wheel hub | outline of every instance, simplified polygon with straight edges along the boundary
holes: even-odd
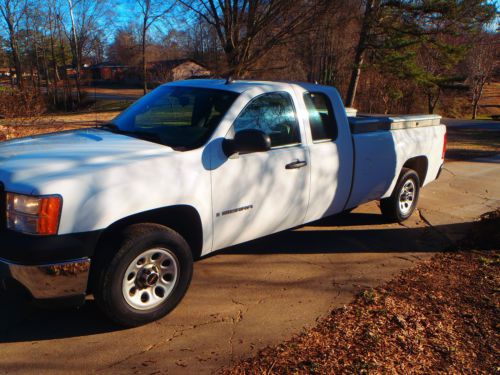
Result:
[[[404,184],[400,192],[399,197],[399,207],[402,214],[406,215],[410,213],[413,207],[415,199],[416,192],[416,188],[415,184],[413,180],[409,179]]]
[[[145,267],[145,268],[141,270],[139,275],[136,280],[138,285],[137,286],[142,289],[142,288],[151,287],[157,284],[158,280],[159,282],[160,275],[156,266],[152,265],[149,265]]]
[[[154,248],[143,252],[132,261],[125,272],[122,284],[122,290],[125,301],[132,307],[139,310],[147,310],[155,308],[164,302],[174,290],[179,278],[179,263],[177,258],[174,253],[169,250],[162,248]]]

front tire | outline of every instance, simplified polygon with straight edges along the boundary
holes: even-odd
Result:
[[[418,202],[420,187],[420,180],[418,175],[413,169],[403,168],[399,179],[391,196],[380,201],[380,208],[383,215],[391,222],[402,222],[408,219],[413,214]]]
[[[137,224],[129,227],[122,234],[119,248],[108,264],[101,268],[94,294],[97,304],[110,319],[122,326],[131,327],[142,325],[162,318],[175,308],[185,295],[191,281],[193,269],[193,259],[191,249],[185,240],[176,232],[166,227],[155,224]]]

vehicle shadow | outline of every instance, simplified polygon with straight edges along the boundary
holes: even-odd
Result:
[[[467,233],[473,223],[454,224],[431,228],[427,227],[407,228],[400,225],[387,225],[381,216],[374,214],[353,213],[328,218],[309,224],[305,227],[283,232],[217,252],[216,255],[230,256],[240,254],[250,255],[267,254],[318,254],[392,252],[396,253],[411,252],[434,252],[445,251],[450,248],[450,242],[443,233],[450,230]],[[25,300],[22,293],[9,292],[0,292],[1,307],[0,312],[0,343],[29,342],[91,335],[122,330],[101,313],[93,300],[89,300],[84,306],[78,309],[42,309]],[[206,282],[206,288],[210,288],[210,282]],[[199,266],[204,267],[203,260]],[[242,278],[246,277],[242,272]]]
[[[83,336],[115,331],[122,329],[111,322],[100,312],[93,301],[87,301],[85,305],[80,308],[54,308],[39,307],[17,290],[0,292],[0,297],[2,304],[0,311],[0,343],[24,342],[49,340],[59,338]]]
[[[214,255],[223,254],[282,254],[323,253],[327,254],[338,253],[371,253],[412,252],[435,252],[447,250],[452,245],[446,233],[466,233],[472,223],[454,224],[433,227],[425,226],[414,228],[409,228],[395,224],[389,225],[380,214],[358,213],[352,213],[347,215],[337,215],[314,222],[296,230],[282,232],[214,253]],[[363,228],[368,225],[371,228]]]

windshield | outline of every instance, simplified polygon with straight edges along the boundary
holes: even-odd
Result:
[[[127,135],[134,136],[182,150],[200,147],[206,142],[237,97],[237,93],[227,91],[192,87],[170,86],[161,86],[139,100],[113,120],[110,129]]]

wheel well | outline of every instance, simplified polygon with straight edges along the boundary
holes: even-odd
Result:
[[[100,237],[95,256],[100,256],[100,252],[105,248],[111,248],[116,242],[117,236],[127,227],[134,224],[151,223],[163,225],[178,232],[188,243],[195,259],[201,255],[203,239],[202,226],[201,219],[196,209],[191,206],[185,205],[177,205],[144,212],[124,218],[112,224],[104,231]]]
[[[199,258],[201,254],[203,241],[203,233],[201,219],[196,209],[191,206],[185,205],[178,205],[144,212],[124,218],[110,225],[101,235],[93,257],[89,283],[88,292],[91,293],[98,276],[98,270],[111,260],[116,250],[117,236],[127,227],[134,224],[149,223],[153,223],[166,226],[178,232],[188,243],[195,259]]]
[[[428,168],[428,162],[427,157],[423,156],[419,156],[410,159],[404,164],[403,168],[408,168],[413,170],[418,174],[420,181],[420,185],[422,186],[425,180],[427,174]]]

